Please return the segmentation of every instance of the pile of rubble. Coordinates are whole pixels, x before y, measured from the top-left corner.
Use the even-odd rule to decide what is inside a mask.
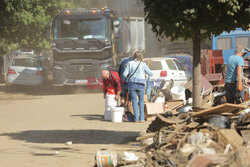
[[[230,104],[224,104],[204,110],[196,112],[189,112],[180,114],[173,111],[169,111],[163,114],[156,114],[157,118],[151,123],[147,130],[148,134],[137,138],[137,140],[146,145],[142,150],[146,153],[146,166],[195,166],[199,167],[204,166],[213,166],[217,165],[222,166],[250,166],[250,130],[250,109],[249,107],[250,101],[249,101],[240,105]]]
[[[168,97],[171,84],[168,85],[166,89],[162,89],[165,82],[164,80],[161,85],[155,92],[151,98],[150,102],[145,101],[145,116],[147,121],[152,121],[147,130],[146,134],[139,136],[136,140],[140,142],[143,147],[139,152],[144,154],[132,160],[128,161],[117,158],[117,162],[115,166],[122,166],[171,167],[183,166],[188,167],[229,166],[250,166],[250,100],[246,99],[247,101],[238,105],[225,103],[225,92],[223,85],[209,85],[208,80],[205,84],[206,79],[202,79],[204,84],[201,99],[201,107],[193,109],[191,102],[184,103],[182,100],[176,100],[172,99],[165,101]],[[183,87],[192,95],[192,81]],[[245,87],[249,90],[249,81]],[[163,98],[162,94],[166,95]],[[131,153],[130,155],[135,155]]]
[[[175,167],[179,166],[192,167],[199,167],[218,166],[222,167],[227,166],[231,167],[238,166],[250,166],[250,101],[248,101],[239,105],[233,104],[224,104],[209,108],[201,111],[177,112],[177,110],[184,109],[187,105],[182,106],[176,110],[169,110],[162,114],[157,114],[155,119],[149,126],[146,134],[139,136],[136,140],[140,142],[143,147],[137,152],[126,152],[122,155],[115,154],[115,156],[111,156],[115,152],[109,152],[103,156],[107,158],[110,166],[143,167]],[[104,164],[97,166],[108,166]],[[139,152],[141,156],[137,156]],[[101,158],[99,157],[99,163]]]

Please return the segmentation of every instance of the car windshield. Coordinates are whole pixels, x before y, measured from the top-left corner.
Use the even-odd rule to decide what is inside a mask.
[[[99,39],[105,39],[106,37],[106,20],[104,17],[99,19],[83,20],[66,20],[68,19],[58,20],[56,21],[55,32],[54,34],[56,39],[60,38],[67,39],[94,39],[92,38]]]
[[[148,64],[149,68],[152,70],[162,70],[162,65],[160,61],[150,61]]]
[[[23,58],[21,59],[14,59],[12,63],[12,66],[16,66],[27,67],[41,67],[41,63],[40,60],[35,59]]]

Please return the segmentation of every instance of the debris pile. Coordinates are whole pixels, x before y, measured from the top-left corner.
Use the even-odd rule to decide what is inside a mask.
[[[146,153],[146,166],[207,166],[211,165],[230,166],[250,166],[250,142],[249,134],[250,126],[250,111],[249,102],[241,105],[227,104],[227,103],[196,112],[177,113],[170,111],[163,114],[156,114],[157,118],[151,123],[147,130],[148,134],[137,138],[138,141],[148,140],[149,138],[153,139],[151,143],[146,144],[142,150]],[[248,158],[243,160],[242,156]]]
[[[201,106],[193,109],[192,104],[192,98],[186,101],[181,99],[169,99],[170,91],[174,84],[168,84],[164,90],[165,81],[163,80],[159,88],[155,89],[150,98],[150,102],[145,102],[145,116],[147,121],[152,121],[148,128],[145,135],[139,136],[136,140],[141,143],[142,147],[140,151],[145,156],[139,156],[138,160],[134,158],[132,166],[161,167],[172,167],[183,166],[190,167],[227,166],[250,166],[250,100],[240,104],[233,104],[225,103],[225,90],[223,84],[219,85],[209,84],[210,80],[214,82],[214,76],[209,76],[203,77],[203,84],[201,96]],[[192,94],[192,81],[183,86],[186,90],[181,92],[180,98],[184,92],[187,97]],[[120,159],[116,166],[129,166],[132,164]],[[249,82],[245,86],[249,91]],[[249,93],[245,97],[249,97]]]

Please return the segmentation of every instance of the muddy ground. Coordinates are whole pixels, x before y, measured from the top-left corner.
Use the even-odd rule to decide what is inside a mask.
[[[37,87],[23,87],[19,86],[7,88],[3,83],[0,87],[0,167],[40,167],[44,166],[49,167],[83,167],[94,166],[96,151],[99,149],[115,150],[121,153],[126,150],[135,151],[141,148],[140,144],[135,142],[135,138],[147,128],[149,123],[132,123],[128,122],[118,123],[114,123],[103,120],[104,108],[104,101],[102,93],[97,90],[89,90],[82,86],[76,87],[66,87],[55,89],[49,86]],[[73,145],[65,145],[67,141],[72,141]]]

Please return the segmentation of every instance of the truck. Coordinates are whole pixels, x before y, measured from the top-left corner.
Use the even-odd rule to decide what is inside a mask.
[[[68,85],[86,85],[90,82],[96,84],[100,84],[101,70],[116,68],[123,57],[127,57],[132,53],[134,49],[139,49],[143,51],[145,47],[144,17],[117,17],[115,11],[112,11],[107,8],[98,9],[94,8],[92,9],[83,9],[69,10],[69,9],[61,11],[53,20],[50,24],[50,37],[53,49],[52,71],[53,79],[53,85],[59,86]]]
[[[236,30],[228,32],[224,32],[221,34],[217,36],[213,36],[212,41],[212,50],[222,50],[223,60],[224,60],[224,64],[227,64],[227,61],[228,57],[234,54],[235,54],[235,52],[236,46],[241,45],[245,48],[250,48],[250,30],[245,31],[240,28],[237,28]],[[249,53],[244,56],[245,57],[250,55]]]
[[[203,50],[201,53],[201,63],[202,68],[201,70],[203,75],[210,73],[210,74],[217,73],[221,73],[222,71],[222,66],[226,65],[228,57],[234,54],[235,54],[235,50],[237,45],[241,45],[245,48],[250,48],[250,31],[248,30],[245,31],[240,28],[237,28],[236,30],[228,32],[224,32],[221,34],[217,36],[212,36],[212,48],[209,50]],[[249,78],[250,75],[250,66],[249,59],[250,54],[249,52],[243,57],[245,61],[244,70],[244,71]]]

